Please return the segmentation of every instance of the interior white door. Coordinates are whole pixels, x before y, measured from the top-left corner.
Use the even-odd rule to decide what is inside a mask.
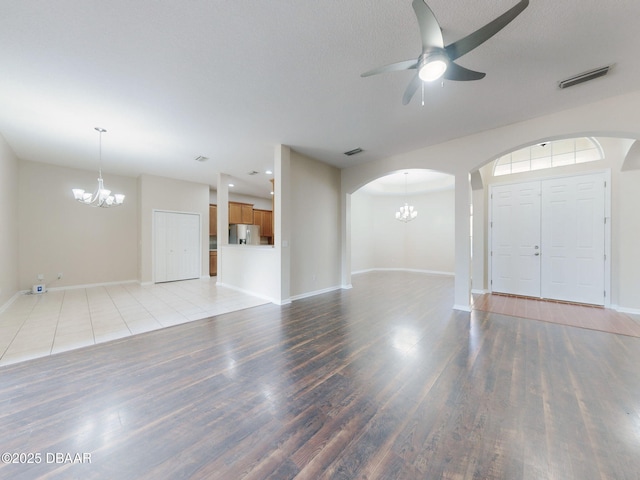
[[[590,174],[579,176],[546,180],[542,181],[542,226],[541,296],[545,298],[600,305],[604,305],[605,249],[605,179],[603,174]]]
[[[493,187],[492,193],[492,244],[491,251],[492,273],[492,291],[517,295],[540,297],[540,201],[541,187],[539,181]]]
[[[163,282],[198,278],[200,269],[200,219],[198,214],[157,211],[154,214],[154,276],[155,282]]]
[[[198,215],[190,214],[178,214],[176,221],[177,225],[178,241],[180,251],[178,253],[179,259],[177,265],[177,275],[179,279],[194,278],[198,278],[200,269],[200,245],[199,241],[200,235],[200,220]]]

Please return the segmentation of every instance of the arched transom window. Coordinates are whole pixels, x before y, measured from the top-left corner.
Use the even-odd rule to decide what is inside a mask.
[[[596,139],[589,137],[581,137],[544,142],[526,147],[503,156],[496,160],[494,171],[494,176],[498,176],[556,167],[561,166],[600,160],[604,158],[601,146]]]

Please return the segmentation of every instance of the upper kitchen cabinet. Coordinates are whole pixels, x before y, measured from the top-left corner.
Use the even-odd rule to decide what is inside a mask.
[[[215,205],[210,205],[209,208],[209,235],[212,236],[217,236],[217,206]]]
[[[229,202],[229,224],[253,224],[253,204],[248,204],[236,202]]]

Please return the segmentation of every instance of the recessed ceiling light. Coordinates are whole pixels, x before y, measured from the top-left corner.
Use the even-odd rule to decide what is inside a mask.
[[[272,195],[274,195],[274,192],[272,191],[269,193]]]
[[[269,175],[273,174],[272,170],[267,170],[266,169],[265,174]]]
[[[229,183],[228,185],[229,187],[233,187],[236,186],[232,183]]]

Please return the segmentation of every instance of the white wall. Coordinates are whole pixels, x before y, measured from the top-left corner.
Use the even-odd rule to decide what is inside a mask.
[[[106,187],[126,195],[125,202],[122,206],[113,208],[95,208],[80,204],[74,200],[71,189],[77,187],[92,191],[97,187],[97,171],[87,171],[21,160],[19,164],[19,192],[18,199],[19,221],[19,289],[30,289],[33,284],[38,283],[37,274],[43,274],[47,287],[60,287],[136,280],[137,276],[137,191],[135,178],[103,174]],[[57,280],[57,273],[63,273],[63,279]]]
[[[620,207],[617,213],[618,218],[619,232],[616,244],[619,257],[618,281],[619,280],[617,301],[621,311],[627,311],[631,313],[640,313],[640,215],[639,211],[640,201],[640,170],[622,172],[620,179],[619,187],[620,199]]]
[[[373,195],[357,192],[351,196],[352,268],[354,272],[372,269],[408,269],[439,273],[454,274],[454,189],[407,196],[407,201],[418,210],[418,217],[407,224],[395,219],[395,213],[404,202],[404,196],[384,195]]]
[[[18,283],[18,211],[18,160],[14,153],[6,142],[4,138],[0,133],[0,308],[19,290]]]
[[[139,205],[140,229],[139,278],[142,283],[148,283],[153,282],[153,224],[152,219],[154,210],[162,210],[178,212],[199,213],[201,220],[201,276],[208,276],[209,272],[209,185],[143,174],[138,180],[140,200]]]
[[[354,272],[364,271],[377,268],[375,254],[376,244],[378,241],[378,236],[374,229],[375,211],[374,200],[375,196],[359,191],[351,195],[351,239],[352,243],[351,254],[351,270]]]
[[[336,168],[291,151],[290,184],[290,225],[291,229],[290,292],[293,298],[340,287],[340,171]]]
[[[231,245],[218,245],[218,284],[236,289],[265,299],[275,303],[280,303],[280,291],[279,284],[275,280],[278,276],[277,271],[280,267],[276,250],[269,246]]]

